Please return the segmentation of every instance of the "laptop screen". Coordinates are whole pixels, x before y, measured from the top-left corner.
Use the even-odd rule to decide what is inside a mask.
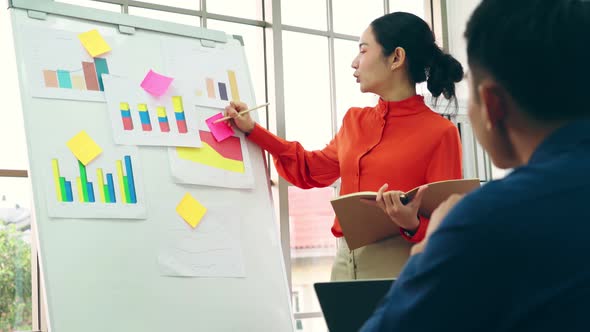
[[[358,331],[364,323],[373,313],[392,285],[394,279],[375,279],[373,280],[364,280],[342,281],[314,283],[314,286],[328,329],[333,332],[337,332]]]

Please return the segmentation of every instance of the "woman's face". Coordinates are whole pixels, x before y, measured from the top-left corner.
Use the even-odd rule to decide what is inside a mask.
[[[384,57],[382,51],[382,47],[377,41],[373,33],[373,29],[370,25],[362,34],[359,41],[359,53],[354,59],[351,65],[355,70],[353,74],[360,86],[361,92],[371,92],[380,95],[386,90],[391,82],[391,71],[388,62],[388,58]]]

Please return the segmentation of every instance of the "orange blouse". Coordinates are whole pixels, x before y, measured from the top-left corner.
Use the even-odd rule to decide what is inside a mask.
[[[462,150],[457,128],[453,123],[433,111],[425,104],[422,96],[417,95],[401,101],[389,102],[380,99],[376,107],[351,108],[346,114],[339,132],[323,150],[306,151],[300,143],[287,141],[271,133],[258,124],[247,137],[272,155],[278,172],[281,176],[294,185],[304,189],[329,186],[341,177],[340,195],[361,191],[376,191],[387,182],[390,190],[407,191],[421,185],[436,181],[462,178]],[[419,242],[424,236],[429,221],[421,217],[420,228],[411,238],[402,233],[410,242]],[[335,220],[331,230],[335,237],[341,237],[342,233],[338,220]]]

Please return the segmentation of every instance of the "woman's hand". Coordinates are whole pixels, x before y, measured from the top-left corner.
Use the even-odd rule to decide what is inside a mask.
[[[436,208],[431,215],[429,223],[424,239],[420,242],[412,247],[411,251],[411,255],[417,254],[422,252],[425,248],[429,239],[433,232],[437,230],[441,223],[444,218],[448,213],[465,195],[453,194]]]
[[[231,125],[230,121],[232,121],[238,129],[245,133],[250,133],[254,129],[255,125],[255,121],[251,117],[249,113],[239,115],[239,111],[240,113],[248,108],[246,104],[242,102],[237,102],[231,101],[229,105],[225,107],[225,116],[229,116],[233,119],[227,122],[228,126],[232,126]]]
[[[410,202],[405,205],[402,204],[400,197],[404,193],[400,191],[386,191],[388,187],[388,184],[384,184],[378,191],[376,201],[376,205],[382,209],[392,220],[395,223],[402,228],[409,231],[415,231],[419,228],[418,210],[427,185],[420,187],[414,198]]]

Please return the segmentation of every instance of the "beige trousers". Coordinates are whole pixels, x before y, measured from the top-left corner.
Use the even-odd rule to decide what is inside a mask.
[[[332,267],[331,277],[331,281],[346,280],[367,279],[394,278],[398,276],[409,257],[411,244],[401,236],[394,236],[354,250],[350,250],[347,245],[344,237],[338,238],[338,248],[335,260]]]

